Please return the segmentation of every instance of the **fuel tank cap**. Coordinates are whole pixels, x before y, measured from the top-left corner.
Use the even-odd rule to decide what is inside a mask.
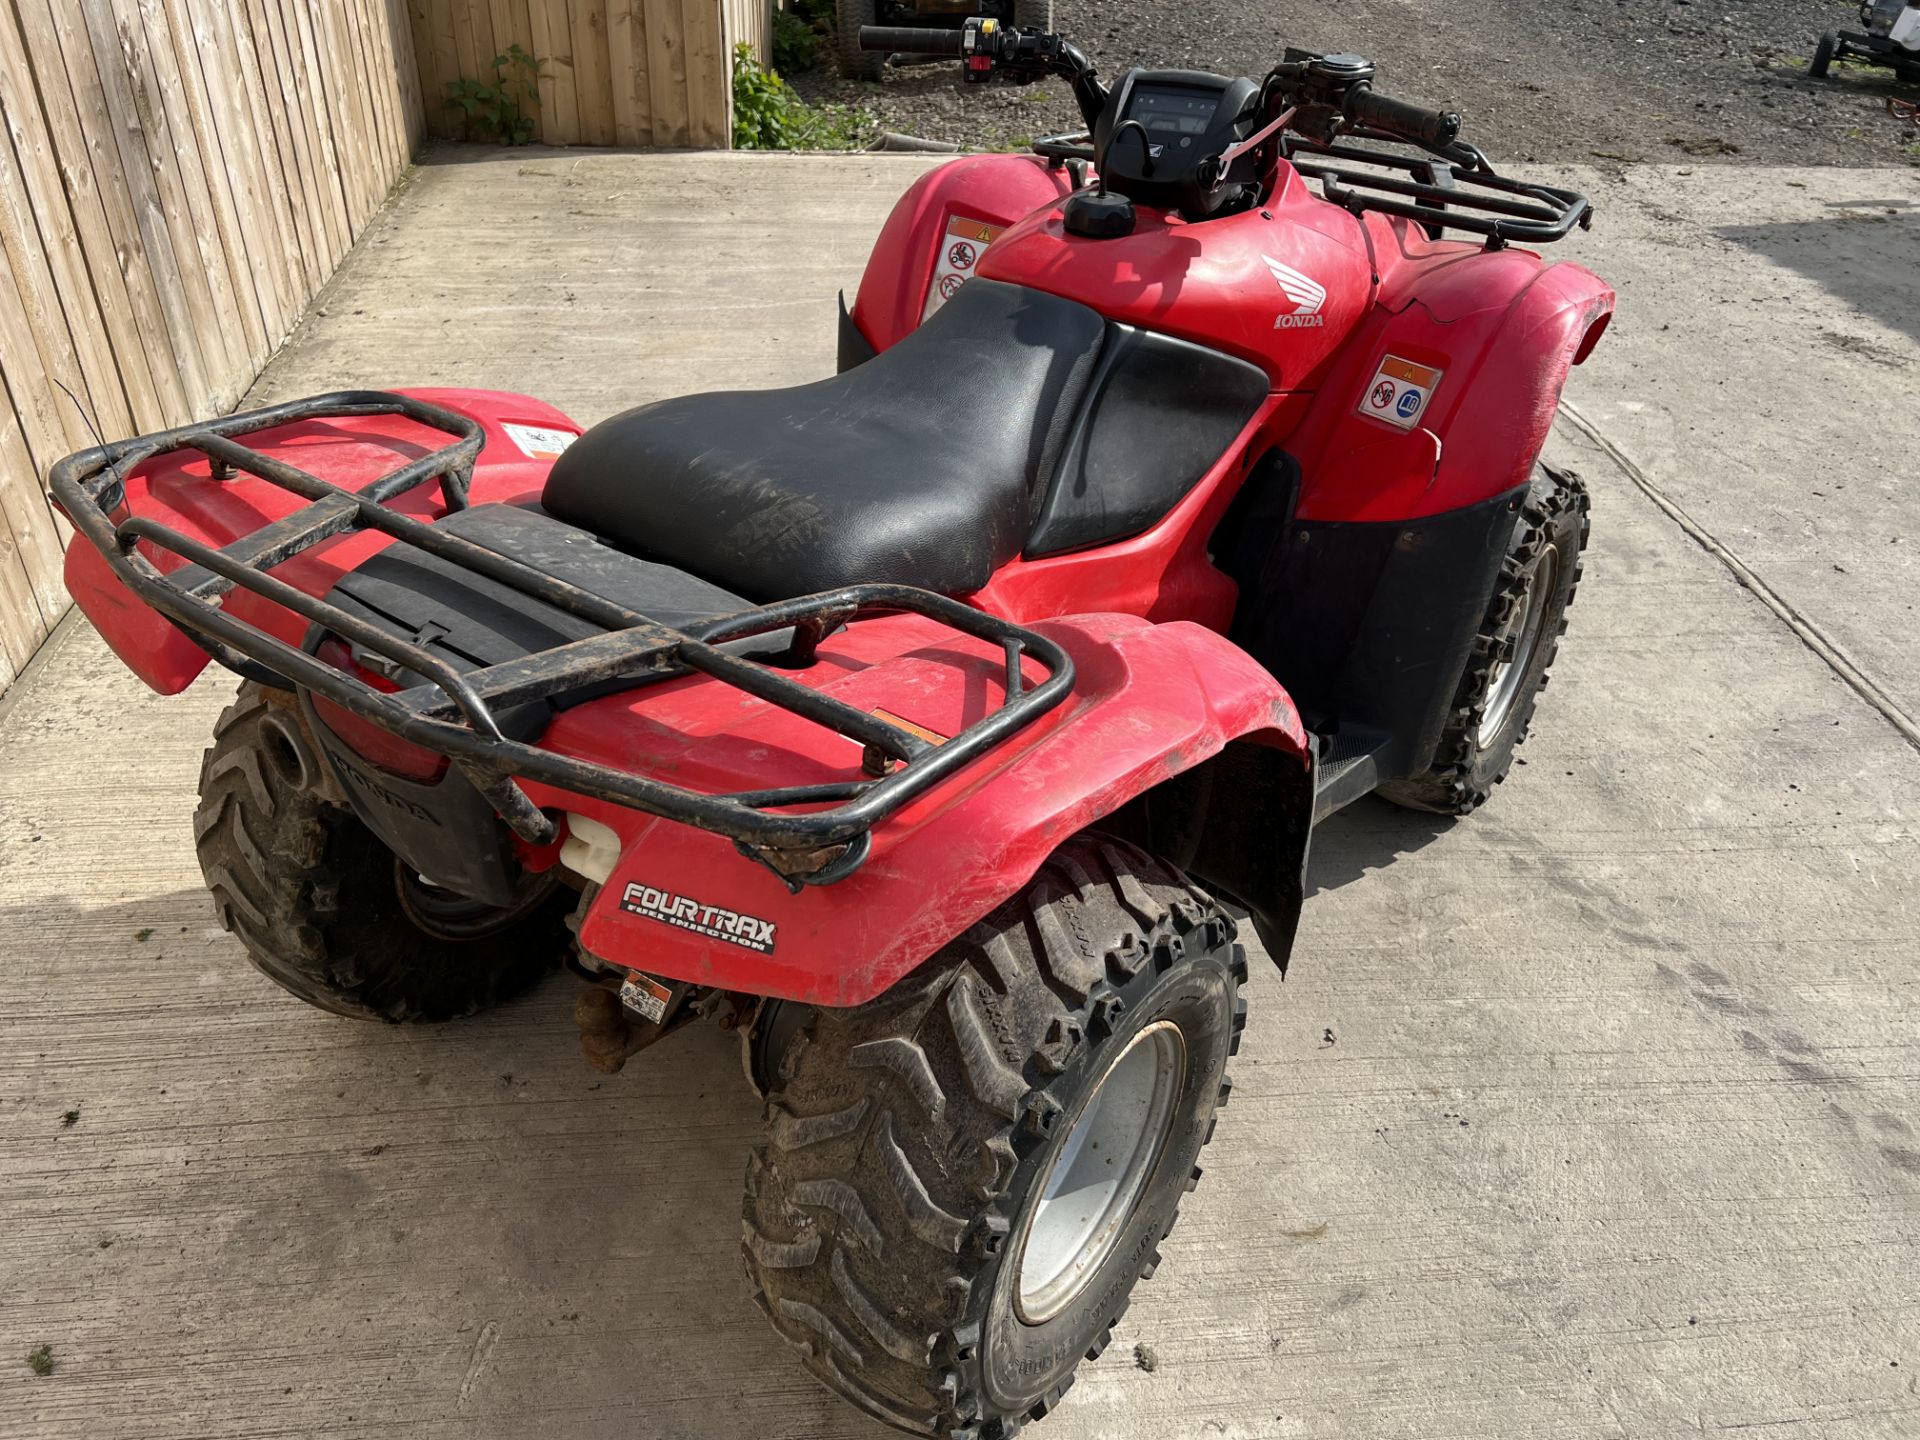
[[[1133,233],[1136,222],[1135,208],[1126,197],[1116,193],[1101,191],[1083,190],[1074,194],[1063,207],[1062,218],[1064,229],[1073,234],[1090,238],[1119,238]]]

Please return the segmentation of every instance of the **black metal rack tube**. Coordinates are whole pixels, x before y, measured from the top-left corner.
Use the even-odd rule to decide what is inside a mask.
[[[900,584],[859,585],[762,606],[677,630],[388,506],[387,502],[437,477],[448,509],[461,508],[485,431],[478,421],[402,395],[348,390],[80,451],[55,465],[49,478],[55,501],[131,590],[232,669],[250,662],[418,745],[448,756],[522,836],[541,844],[554,830],[514,777],[686,823],[732,838],[792,882],[840,879],[859,863],[874,825],[1062,702],[1074,683],[1071,657],[1047,636],[945,597]],[[709,795],[504,737],[493,708],[605,681],[634,683],[693,670],[905,763],[884,776]],[[327,539],[370,528],[606,629],[606,633],[470,672],[265,572]],[[790,659],[806,658],[825,635],[862,617],[914,612],[1001,650],[1006,692],[999,706],[939,745],[717,646],[761,634],[790,633]],[[186,448],[308,500],[310,504],[217,548],[144,516],[126,516],[122,477],[131,468]],[[234,437],[305,420],[400,415],[455,437],[450,444],[350,491],[235,441]],[[243,588],[420,676],[423,684],[387,693],[228,613],[220,597]],[[188,562],[169,576],[138,550],[142,542]],[[1020,666],[1029,655],[1049,673],[1039,684],[1027,683]],[[834,807],[800,814],[778,813],[802,804]]]

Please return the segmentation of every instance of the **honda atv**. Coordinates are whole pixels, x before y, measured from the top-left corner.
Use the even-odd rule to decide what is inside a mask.
[[[755,1297],[819,1379],[872,1415],[921,1435],[1004,1436],[1053,1407],[1152,1269],[1222,1103],[1245,1015],[1243,924],[1286,966],[1313,824],[1361,795],[1464,815],[1507,773],[1553,659],[1588,531],[1583,487],[1538,459],[1565,379],[1606,329],[1614,295],[1592,274],[1513,243],[1558,241],[1590,217],[1581,195],[1502,176],[1458,134],[1460,118],[1383,97],[1361,57],[1290,52],[1259,80],[1134,68],[1109,88],[1072,43],[975,17],[960,30],[869,30],[876,52],[958,54],[972,75],[1067,79],[1089,130],[931,169],[895,205],[840,332],[840,373],[798,388],[695,395],[634,409],[584,431],[546,404],[510,394],[447,390],[333,393],[100,447],[60,462],[51,488],[75,527],[67,583],[121,659],[157,692],[180,692],[212,658],[246,679],[205,757],[195,839],[219,916],[265,973],[308,1002],[349,1017],[441,1021],[516,993],[563,959],[587,984],[577,1010],[589,1059],[604,1070],[702,1016],[738,1033],[768,1124],[747,1170],[743,1254]]]

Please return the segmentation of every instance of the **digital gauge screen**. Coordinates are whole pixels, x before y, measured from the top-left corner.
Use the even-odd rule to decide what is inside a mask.
[[[1202,91],[1156,87],[1141,87],[1133,93],[1130,108],[1131,116],[1151,132],[1180,135],[1200,135],[1208,132],[1220,103],[1220,94]]]

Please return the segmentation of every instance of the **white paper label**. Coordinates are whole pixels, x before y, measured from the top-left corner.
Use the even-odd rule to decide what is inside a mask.
[[[579,436],[574,432],[557,428],[528,425],[515,422],[503,422],[502,429],[521,451],[531,459],[557,459]]]
[[[973,274],[985,250],[1002,232],[1003,227],[955,216],[950,218],[941,240],[941,251],[937,258],[923,311],[923,320],[929,317],[950,299]]]

